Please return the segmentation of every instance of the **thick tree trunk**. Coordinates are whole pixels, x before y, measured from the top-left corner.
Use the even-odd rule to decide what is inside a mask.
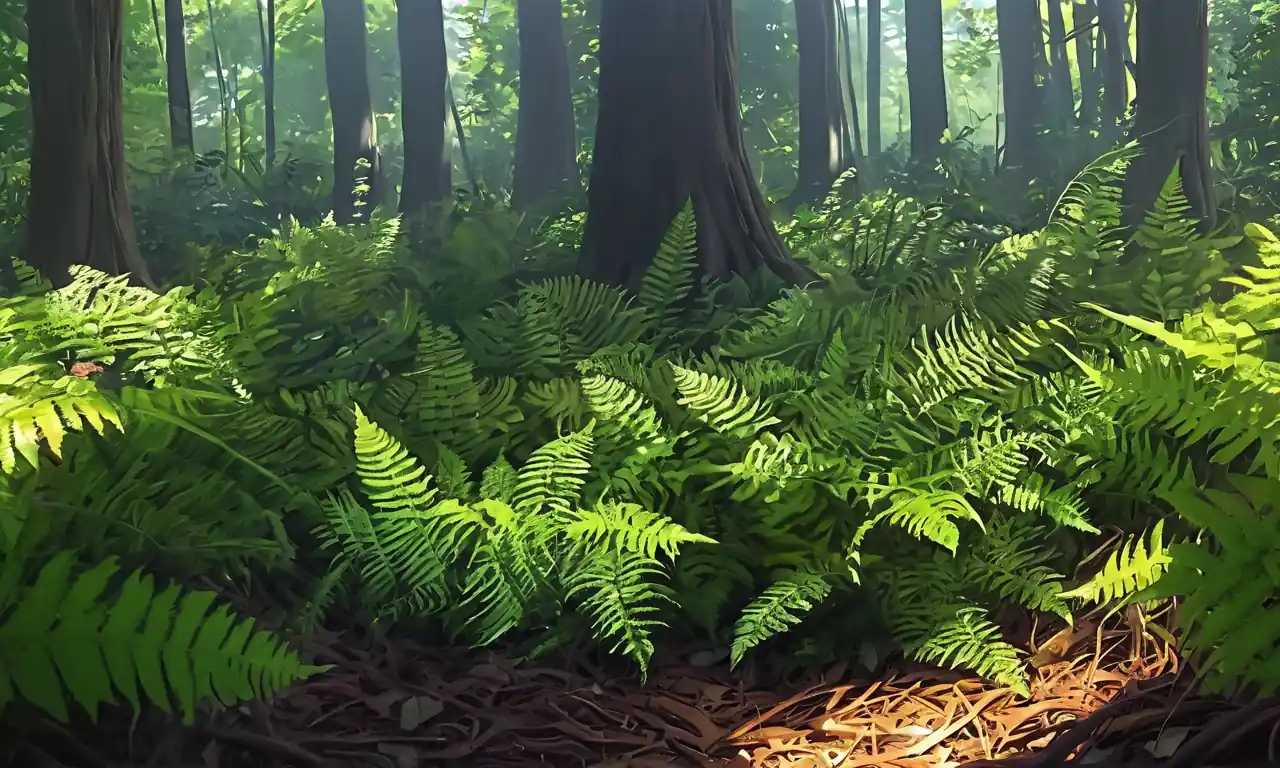
[[[882,62],[883,41],[881,0],[868,0],[867,19],[867,129],[868,139],[867,154],[873,167],[882,150],[881,126]]]
[[[943,49],[943,25],[942,0],[905,0],[906,49],[909,105],[911,120],[911,156],[917,159],[929,159],[937,156],[941,140],[948,126],[948,116]]]
[[[795,0],[799,65],[799,146],[798,183],[788,202],[789,207],[823,199],[838,176],[854,164],[851,132],[841,78],[838,29],[839,17],[835,4],[842,0]]]
[[[165,0],[164,5],[168,106],[172,147],[194,154],[194,146],[187,65],[183,0]]]
[[[738,54],[732,0],[602,0],[598,118],[580,271],[585,277],[612,284],[634,284],[652,260],[667,227],[687,200],[692,199],[697,224],[698,258],[704,272],[723,278],[765,266],[792,283],[808,282],[812,276],[789,257],[775,229],[749,163],[742,138],[738,75]]]
[[[398,0],[398,39],[401,53],[402,121],[404,136],[404,169],[400,203],[401,213],[411,216],[420,215],[430,205],[449,197],[452,166],[448,142],[448,123],[450,118],[448,104],[449,74],[444,35],[444,14],[441,0]]]
[[[380,199],[381,175],[380,160],[374,137],[375,128],[367,73],[365,12],[363,0],[323,0],[326,76],[333,127],[334,153],[333,209],[335,221],[344,224],[357,220],[367,220],[371,209]]]
[[[1024,178],[1035,172],[1039,100],[1035,69],[1035,48],[1041,38],[1038,4],[1023,0],[997,0],[998,41],[1004,80],[1003,97],[1006,131],[1004,157],[1004,167]]]
[[[1125,116],[1129,101],[1126,62],[1129,58],[1128,28],[1124,14],[1124,0],[1098,0],[1099,21],[1102,34],[1106,39],[1105,55],[1100,63],[1103,85],[1102,135],[1113,138],[1118,136],[1118,126]]]
[[[1144,151],[1129,166],[1124,189],[1127,223],[1137,225],[1156,200],[1168,175],[1177,166],[1192,214],[1209,229],[1215,221],[1216,208],[1206,101],[1208,80],[1208,0],[1138,0],[1137,94],[1134,133]]]
[[[262,50],[263,68],[262,74],[264,89],[264,127],[265,161],[268,168],[275,163],[277,140],[275,114],[275,60],[276,38],[276,0],[258,0],[258,16]]]
[[[512,207],[523,210],[549,210],[578,184],[576,161],[576,141],[569,62],[564,35],[561,0],[518,0],[517,6],[520,53],[519,99],[512,197]]]
[[[1048,0],[1049,56],[1050,78],[1049,84],[1050,113],[1057,126],[1063,127],[1069,124],[1074,113],[1074,94],[1067,50],[1065,21],[1060,0]]]
[[[27,259],[57,285],[69,281],[68,267],[80,263],[116,275],[128,272],[143,283],[151,282],[138,248],[126,181],[123,114],[123,52],[124,0],[29,0],[27,11],[28,41],[28,72],[33,120],[33,136],[27,238]]]
[[[1079,126],[1086,130],[1091,130],[1096,126],[1098,118],[1098,107],[1101,89],[1095,65],[1095,49],[1093,43],[1093,31],[1089,28],[1096,22],[1097,12],[1094,0],[1076,0],[1073,4],[1073,19],[1077,64],[1079,69],[1081,96],[1079,116]]]

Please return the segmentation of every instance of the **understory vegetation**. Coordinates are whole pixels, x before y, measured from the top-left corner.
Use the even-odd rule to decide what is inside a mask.
[[[133,198],[151,285],[83,263],[45,275],[34,242],[21,249],[28,162],[1,153],[0,220],[15,287],[0,302],[0,707],[19,701],[63,721],[109,704],[158,707],[194,722],[200,707],[264,698],[324,669],[297,652],[322,627],[372,635],[408,633],[533,659],[587,644],[643,677],[667,649],[712,648],[733,666],[808,667],[870,651],[969,672],[1029,696],[1026,639],[1005,633],[1014,614],[1070,625],[1087,612],[1175,608],[1180,644],[1209,689],[1269,695],[1280,688],[1280,369],[1272,335],[1280,326],[1280,250],[1263,63],[1251,74],[1220,68],[1213,82],[1220,216],[1207,215],[1174,167],[1145,215],[1131,220],[1125,184],[1150,147],[1072,128],[1039,139],[1061,151],[1024,184],[997,173],[960,128],[926,162],[886,148],[871,182],[865,165],[845,171],[818,202],[776,209],[777,233],[810,282],[783,281],[767,268],[727,275],[700,259],[712,205],[685,195],[657,250],[626,286],[583,278],[578,255],[590,230],[579,184],[552,216],[513,210],[498,184],[472,184],[426,214],[397,216],[384,204],[338,224],[317,201],[329,185],[300,154],[257,169],[251,140],[237,166],[226,153],[161,160]],[[507,130],[493,111],[504,28],[497,22],[472,37],[465,99],[478,167],[496,179],[510,161],[492,147]],[[984,72],[994,54],[993,11],[968,9],[973,35],[949,51],[952,67]],[[1233,41],[1238,58],[1272,61],[1273,11],[1263,11]],[[795,117],[758,99],[754,153],[779,161],[760,136]],[[585,2],[568,3],[572,50],[595,49]],[[574,76],[574,114],[595,115],[594,69]],[[471,1],[456,12],[477,26],[484,11]],[[237,107],[224,93],[224,122]]]

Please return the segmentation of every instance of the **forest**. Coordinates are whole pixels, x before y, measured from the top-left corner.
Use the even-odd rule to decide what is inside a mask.
[[[0,6],[0,763],[73,768],[530,766],[991,767],[1276,765],[1280,723],[1280,342],[1280,0],[13,0]]]

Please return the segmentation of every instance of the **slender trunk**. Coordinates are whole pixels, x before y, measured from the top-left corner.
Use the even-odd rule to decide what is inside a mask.
[[[691,198],[697,223],[698,257],[703,271],[717,277],[748,273],[764,265],[791,283],[809,282],[813,276],[788,256],[753,177],[742,137],[738,77],[738,54],[732,0],[602,0],[598,118],[580,271],[586,277],[615,285],[637,282],[651,261],[670,222]]]
[[[844,103],[837,38],[838,15],[834,4],[841,0],[795,0],[796,27],[799,58],[799,157],[797,186],[788,201],[788,207],[803,203],[811,203],[825,197],[835,179],[853,164],[850,133]]]
[[[212,0],[206,0],[206,9],[208,17],[211,44],[220,96],[219,103],[224,142],[223,151],[224,155],[221,173],[224,178],[227,176],[230,165],[233,161],[231,134],[231,118],[230,91],[223,66],[222,57],[217,35],[217,29]]]
[[[1209,65],[1208,0],[1139,0],[1138,21],[1137,93],[1134,132],[1144,151],[1130,164],[1124,187],[1127,223],[1135,226],[1155,202],[1169,173],[1178,168],[1192,216],[1200,219],[1205,228],[1211,228],[1217,215],[1206,103]]]
[[[911,117],[911,156],[916,159],[929,159],[937,156],[941,141],[948,125],[948,112],[943,51],[943,25],[942,0],[905,0],[905,15],[908,94]]]
[[[868,0],[867,21],[867,83],[866,87],[868,116],[867,121],[868,144],[867,155],[871,159],[873,167],[882,150],[881,126],[882,116],[881,102],[882,88],[882,61],[883,41],[881,0]]]
[[[365,10],[363,0],[323,0],[326,76],[333,127],[334,157],[333,209],[335,221],[343,225],[359,219],[367,220],[370,208],[379,202],[381,167],[374,137],[375,130],[367,72]]]
[[[843,0],[833,0],[837,30],[837,46],[843,50],[844,58],[840,59],[837,51],[838,68],[842,77],[838,81],[845,88],[845,97],[841,100],[844,117],[851,129],[850,145],[847,149],[854,164],[861,155],[862,147],[862,139],[855,84],[853,79],[854,61],[850,38],[847,11]]]
[[[264,138],[265,162],[268,167],[274,165],[276,153],[275,96],[275,81],[276,13],[275,0],[257,0],[258,18],[262,52],[262,74],[264,90]]]
[[[512,205],[521,210],[550,210],[577,184],[576,142],[569,62],[564,34],[561,0],[517,0],[520,73]]]
[[[139,250],[127,186],[124,153],[123,67],[124,0],[30,0],[27,8],[28,68],[33,125],[27,240],[27,259],[58,286],[70,280],[69,267],[80,263],[113,275],[131,273],[138,282],[151,282]]]
[[[165,46],[162,34],[162,29],[159,9],[156,0],[151,0],[150,5],[152,17],[153,29],[157,45],[157,49],[162,60],[165,58]]]
[[[1097,15],[1096,6],[1093,0],[1074,0],[1073,7],[1074,40],[1079,71],[1081,96],[1079,118],[1079,126],[1086,130],[1092,130],[1097,124],[1099,99],[1101,92],[1101,87],[1094,62],[1095,53],[1091,26],[1095,24]]]
[[[398,0],[398,37],[401,53],[402,123],[404,134],[404,169],[399,210],[407,216],[419,216],[431,204],[441,201],[449,195],[451,182],[451,162],[447,132],[448,111],[447,98],[449,88],[447,55],[444,37],[444,14],[441,0]]]
[[[1023,0],[997,0],[998,39],[1002,69],[1004,74],[1003,99],[1006,129],[1004,167],[1026,177],[1035,172],[1039,98],[1035,70],[1035,49],[1040,39],[1040,15],[1036,4]]]
[[[1129,99],[1126,61],[1129,57],[1128,30],[1124,14],[1124,0],[1098,0],[1099,18],[1102,34],[1106,39],[1105,57],[1099,66],[1102,72],[1103,89],[1102,132],[1104,137],[1115,138],[1119,135],[1118,128],[1126,113]]]
[[[1068,60],[1065,23],[1061,0],[1048,0],[1049,53],[1050,71],[1050,93],[1051,107],[1050,112],[1059,128],[1068,125],[1074,112],[1074,95],[1070,68]]]
[[[168,107],[172,145],[176,148],[194,154],[194,145],[186,51],[184,10],[182,0],[165,0],[164,26],[167,43],[166,59]]]

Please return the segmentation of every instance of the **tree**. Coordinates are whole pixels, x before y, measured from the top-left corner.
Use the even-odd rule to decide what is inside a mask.
[[[1021,0],[997,0],[997,27],[1001,66],[1004,77],[1003,100],[1006,130],[1004,166],[1021,174],[1033,174],[1036,155],[1036,144],[1040,102],[1036,80],[1035,48],[1040,38],[1040,18],[1037,4]]]
[[[365,10],[363,0],[323,0],[326,77],[333,128],[334,168],[333,206],[335,222],[346,224],[367,215],[366,206],[376,205],[381,194],[380,160],[375,141],[375,129],[367,72]],[[357,183],[362,187],[357,194]]]
[[[868,138],[867,155],[873,167],[882,150],[881,129],[882,61],[883,42],[881,0],[868,0],[867,19],[867,90]]]
[[[194,154],[194,144],[187,63],[183,0],[164,0],[164,25],[166,45],[166,73],[171,142],[175,148]]]
[[[835,179],[854,164],[853,142],[841,75],[839,22],[841,17],[835,5],[843,0],[795,0],[799,62],[799,145],[798,182],[789,204],[810,203],[825,197]]]
[[[1066,32],[1061,0],[1048,0],[1049,60],[1050,79],[1049,80],[1050,114],[1058,127],[1067,126],[1074,112],[1074,96],[1070,69],[1067,52]],[[1037,24],[1039,15],[1037,9]]]
[[[704,271],[719,278],[765,266],[792,284],[810,281],[812,275],[789,257],[775,229],[749,163],[742,138],[738,80],[738,55],[731,0],[603,0],[600,36],[598,114],[580,271],[586,277],[615,285],[636,282],[651,261],[671,220],[691,198],[697,223],[698,261]]]
[[[911,117],[911,154],[913,158],[924,159],[936,157],[940,143],[948,127],[948,115],[943,48],[943,23],[942,0],[905,0],[905,16],[907,69],[909,106]]]
[[[1137,21],[1136,104],[1134,133],[1143,151],[1129,166],[1124,189],[1127,222],[1135,226],[1156,201],[1167,177],[1176,167],[1193,216],[1200,219],[1206,229],[1213,226],[1216,210],[1207,109],[1209,58],[1208,0],[1139,0]]]
[[[114,275],[130,272],[137,281],[151,282],[138,247],[127,186],[124,154],[123,67],[124,0],[29,0],[27,8],[29,82],[33,127],[27,231],[27,258],[57,285],[69,282],[69,266],[81,263]]]
[[[398,37],[401,54],[402,122],[404,137],[404,168],[400,205],[401,212],[407,215],[419,215],[431,204],[444,199],[450,194],[452,165],[448,145],[448,65],[444,34],[444,13],[441,0],[398,0]]]
[[[1126,63],[1130,58],[1128,28],[1124,15],[1124,0],[1098,0],[1099,24],[1106,42],[1104,55],[1100,64],[1103,86],[1102,132],[1104,137],[1115,137],[1118,133],[1118,125],[1124,117],[1128,107],[1128,73]]]
[[[1092,28],[1097,16],[1097,7],[1093,0],[1074,0],[1072,21],[1077,63],[1079,71],[1081,96],[1079,118],[1079,125],[1085,129],[1091,129],[1097,124],[1099,99],[1101,92],[1101,84],[1097,77]]]
[[[578,176],[576,161],[576,139],[569,64],[564,34],[561,0],[518,0],[517,5],[520,72],[512,203],[517,209],[537,209],[550,206],[576,185]]]
[[[264,91],[264,129],[265,161],[267,166],[274,165],[277,144],[275,115],[276,99],[275,95],[276,23],[276,0],[257,0],[259,30],[262,50],[263,68],[262,72]]]

